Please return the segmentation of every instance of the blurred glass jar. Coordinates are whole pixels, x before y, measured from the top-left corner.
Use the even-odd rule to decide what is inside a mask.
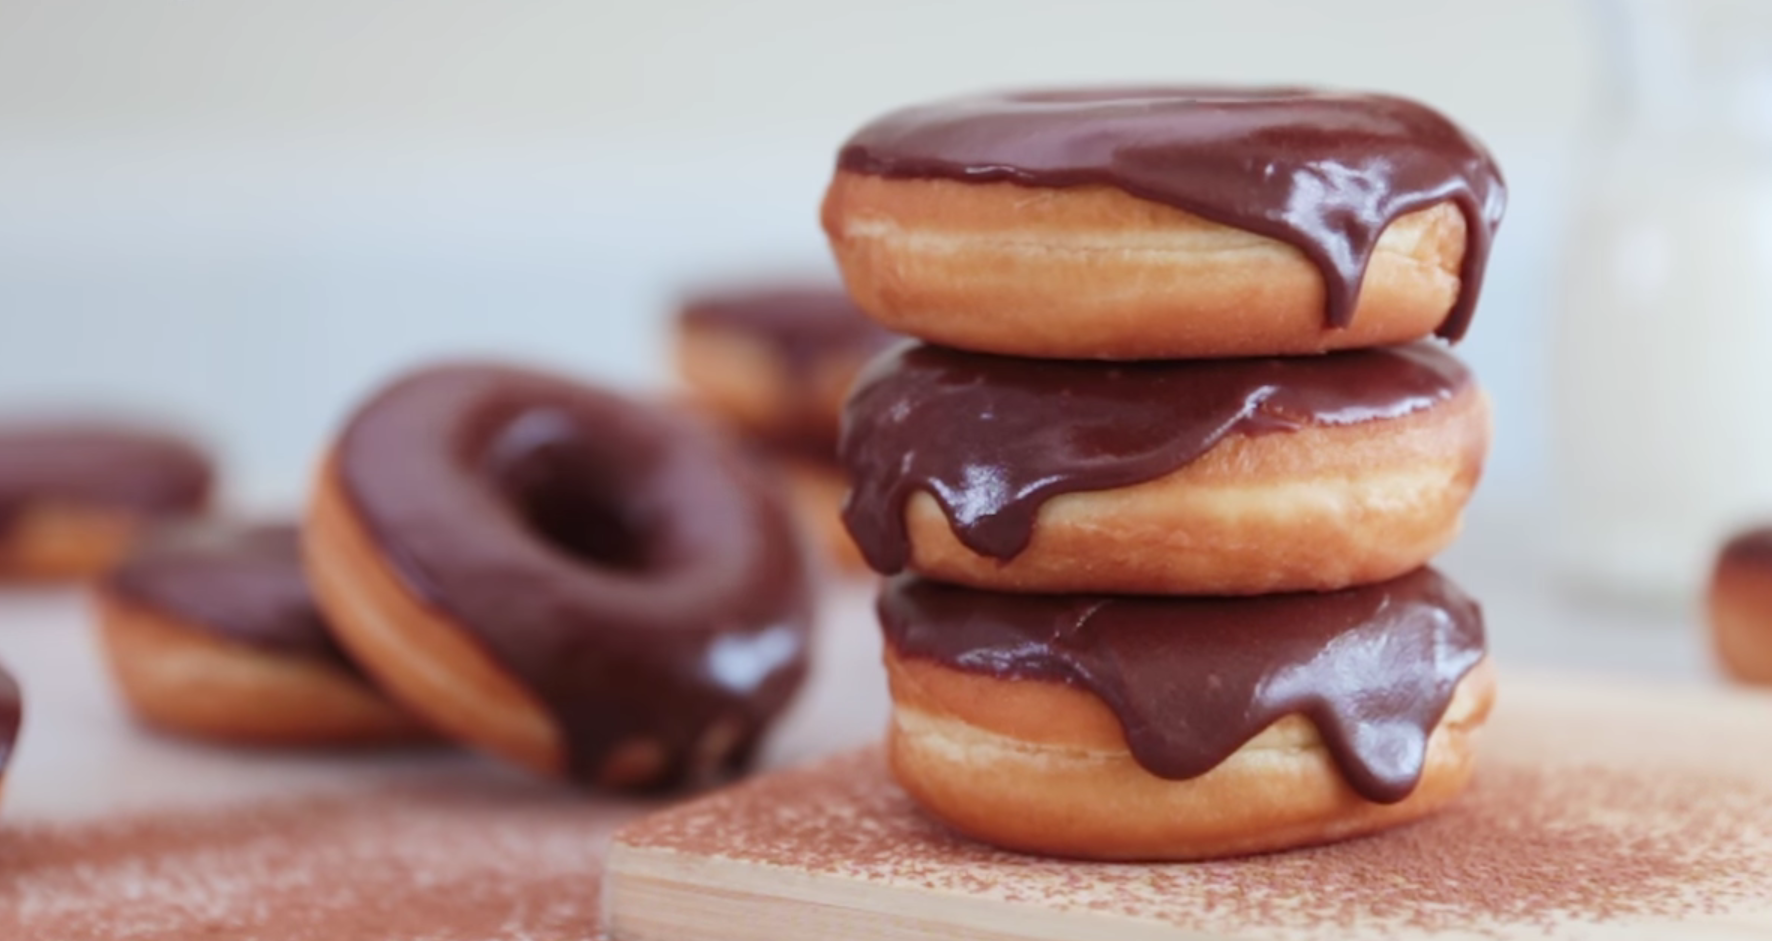
[[[1558,555],[1566,571],[1588,585],[1636,598],[1683,599],[1697,589],[1723,534],[1748,520],[1772,514],[1772,3],[1764,0],[1614,0],[1597,6],[1608,34],[1612,69],[1605,121],[1582,167],[1584,192],[1570,237],[1555,352],[1554,450],[1558,497]]]

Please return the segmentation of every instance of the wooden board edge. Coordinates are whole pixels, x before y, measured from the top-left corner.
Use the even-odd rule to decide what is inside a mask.
[[[877,885],[862,880],[616,843],[610,847],[603,883],[602,928],[610,941],[828,941],[833,938],[862,941],[1100,941],[1106,931],[1118,941],[1231,941],[1224,936],[1187,931],[1171,926],[1095,912],[1057,912],[1034,905],[982,897],[931,892],[921,898],[902,887]]]

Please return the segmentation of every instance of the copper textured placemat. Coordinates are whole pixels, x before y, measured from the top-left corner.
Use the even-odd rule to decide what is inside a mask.
[[[1540,681],[1508,687],[1484,747],[1484,766],[1472,791],[1453,811],[1415,827],[1339,846],[1210,864],[1146,866],[1069,863],[1000,853],[953,836],[923,818],[892,783],[876,750],[773,776],[660,814],[622,831],[612,852],[606,901],[612,934],[618,941],[970,938],[976,939],[1475,937],[1772,937],[1772,698],[1676,688],[1583,685]]]
[[[186,810],[74,823],[9,826],[0,840],[0,937],[14,941],[194,941],[198,939],[259,939],[265,941],[584,941],[597,937],[597,899],[602,857],[611,831],[643,810],[643,805],[595,800],[572,794],[457,786],[401,785],[352,793],[261,801],[208,811]]]

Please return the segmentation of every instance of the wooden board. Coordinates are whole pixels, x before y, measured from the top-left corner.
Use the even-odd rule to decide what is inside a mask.
[[[1453,811],[1411,828],[1341,845],[1259,858],[1202,864],[1140,865],[1071,863],[1001,853],[954,836],[922,817],[891,781],[878,750],[866,750],[772,776],[654,815],[618,833],[607,860],[604,903],[607,930],[615,941],[787,941],[948,939],[1074,941],[1221,938],[1772,938],[1772,697],[1697,688],[1539,681],[1504,683],[1502,703],[1485,737],[1479,782]]]

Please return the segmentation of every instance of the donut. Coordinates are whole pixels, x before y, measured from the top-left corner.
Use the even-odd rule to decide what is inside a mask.
[[[684,300],[677,317],[676,352],[678,372],[698,400],[709,410],[763,440],[795,442],[809,451],[821,445],[827,457],[834,454],[843,400],[855,376],[872,356],[890,344],[894,336],[868,319],[841,288],[833,286],[776,285],[703,292]]]
[[[212,485],[211,463],[194,445],[174,436],[112,424],[85,422],[61,424],[27,423],[0,427],[0,578],[26,580],[75,578],[98,574],[116,562],[144,521],[201,510],[208,502]]]
[[[321,605],[346,651],[398,699],[451,736],[547,776],[614,788],[655,789],[704,783],[740,771],[805,674],[811,605],[806,559],[785,501],[734,442],[688,413],[653,406],[545,373],[499,364],[451,363],[419,370],[384,387],[351,416],[323,464],[305,528],[305,558]]]
[[[21,690],[14,678],[4,667],[0,667],[0,794],[4,791],[6,773],[11,763],[22,722],[23,711]]]
[[[341,746],[413,741],[428,737],[423,726],[377,691],[336,645],[312,598],[302,567],[299,538],[294,526],[213,520],[165,523],[149,531],[127,558],[94,586],[100,638],[112,675],[132,711],[148,725],[177,734],[232,744],[278,746]]]
[[[894,775],[911,797],[935,818],[967,836],[1005,848],[1048,855],[1105,860],[1188,860],[1277,850],[1345,838],[1412,821],[1443,807],[1463,790],[1474,769],[1473,739],[1494,698],[1479,607],[1440,574],[1425,568],[1391,581],[1331,593],[1232,598],[1012,595],[977,591],[909,576],[888,580],[878,602],[893,703],[887,750]]]
[[[1468,327],[1505,197],[1504,181],[1484,147],[1440,114],[1418,103],[1390,96],[1305,90],[1178,87],[1041,91],[976,96],[901,109],[862,127],[841,149],[821,217],[843,275],[857,302],[889,329],[960,349],[1042,358],[1156,359],[1298,354],[1408,342],[1434,333],[1456,341]]]
[[[853,486],[844,511],[846,524],[868,563],[884,575],[909,570],[938,580],[1006,592],[1236,595],[1339,588],[1391,578],[1423,565],[1454,538],[1483,464],[1490,435],[1488,401],[1462,363],[1429,341],[1402,346],[1314,356],[1128,363],[1025,360],[921,345],[894,349],[869,365],[848,404],[840,454]]]
[[[840,511],[846,483],[835,460],[842,404],[852,381],[869,359],[899,338],[870,321],[840,287],[781,283],[698,293],[684,302],[677,317],[676,346],[678,371],[699,406],[739,429],[786,480],[798,515],[813,539],[843,571],[865,567],[841,522]]]
[[[1723,667],[1730,676],[1744,683],[1772,685],[1772,527],[1746,530],[1736,535],[1725,544],[1718,556],[1708,593],[1708,610],[1716,652]]]

